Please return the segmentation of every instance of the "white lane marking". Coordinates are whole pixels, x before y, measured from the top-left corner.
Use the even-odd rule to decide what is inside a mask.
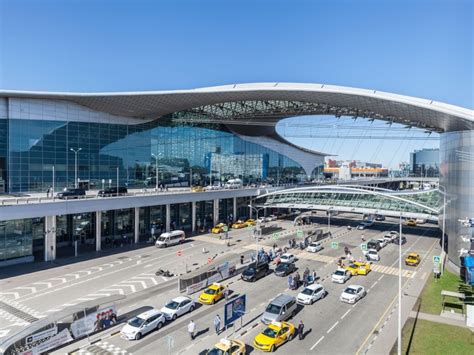
[[[326,336],[322,336],[310,349],[311,352],[325,337]]]
[[[162,278],[164,281],[168,281],[168,279],[166,277],[162,276]]]
[[[78,301],[88,301],[96,299],[95,297],[84,297],[76,299]]]
[[[343,314],[345,315],[342,315],[340,319],[342,319],[340,320],[344,319],[347,315],[352,309],[352,308],[348,310]]]
[[[64,283],[68,280],[65,278],[61,278],[57,277],[59,278],[52,278],[48,280],[59,280],[63,283]]]
[[[338,325],[339,321],[336,321],[334,325],[327,331],[327,335],[328,334]]]
[[[77,279],[81,276],[80,275],[76,274],[67,274],[64,276],[72,276],[76,279]]]
[[[52,313],[57,312],[61,310],[61,308],[57,308],[55,309],[51,309],[46,311],[46,313]]]
[[[77,305],[77,303],[66,303],[62,305],[68,307]]]
[[[115,291],[122,295],[124,295],[124,293],[123,289],[119,288],[107,288],[109,289],[105,289],[101,291],[107,292],[107,291],[111,292]]]
[[[385,275],[383,273],[378,279],[379,282]]]
[[[85,274],[89,275],[93,272],[89,270],[80,270],[82,271],[78,271],[78,273],[87,273]]]
[[[153,264],[150,264],[148,265],[143,266],[146,268],[154,266]]]
[[[119,283],[119,284],[113,286],[125,287],[129,287],[132,291],[132,293],[135,293],[136,291],[135,285],[132,285],[123,283]],[[126,282],[128,282],[127,280]]]
[[[36,293],[37,291],[36,287],[32,287],[22,286],[23,287],[18,287],[15,289],[26,289],[31,291],[31,293]]]
[[[52,287],[52,283],[51,282],[47,282],[43,281],[44,282],[36,282],[32,284],[35,285],[47,285],[47,288],[51,288]]]
[[[107,297],[111,295],[108,293],[97,293],[95,294],[90,294],[87,296],[96,297]]]
[[[144,281],[140,280],[130,280],[126,282],[131,283],[137,283],[141,284],[142,288],[144,289],[148,288],[147,284]]]
[[[378,280],[374,282],[370,288],[371,290],[378,282]]]
[[[1,296],[9,295],[13,295],[13,296],[15,300],[19,298],[19,293],[17,292],[4,292],[0,293]]]

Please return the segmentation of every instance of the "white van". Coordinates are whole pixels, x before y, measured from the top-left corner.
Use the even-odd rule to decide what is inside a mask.
[[[175,231],[162,233],[157,239],[155,245],[157,247],[166,247],[183,243],[185,239],[185,235],[184,231],[178,230],[173,230]]]
[[[225,189],[238,189],[242,188],[242,180],[240,179],[231,179],[227,181],[227,182],[224,186]]]

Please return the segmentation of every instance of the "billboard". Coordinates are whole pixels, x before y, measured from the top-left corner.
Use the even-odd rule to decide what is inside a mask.
[[[227,326],[231,324],[244,315],[246,311],[246,295],[244,294],[226,303],[224,309],[224,325]]]

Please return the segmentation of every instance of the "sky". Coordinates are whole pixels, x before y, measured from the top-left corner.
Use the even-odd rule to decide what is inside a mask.
[[[257,0],[161,0],[0,0],[0,89],[89,92],[181,89],[249,82],[291,82],[320,83],[365,88],[430,99],[474,109],[473,70],[473,1],[467,0]],[[339,139],[319,137],[318,126],[337,120],[326,117],[302,117],[288,120],[277,128],[291,141],[308,148],[337,155],[339,159],[373,160],[393,168],[401,161],[408,161],[410,150],[437,147],[438,140]],[[359,120],[345,123],[363,127],[369,123]],[[406,137],[420,134],[407,131]],[[380,137],[388,134],[376,132]]]

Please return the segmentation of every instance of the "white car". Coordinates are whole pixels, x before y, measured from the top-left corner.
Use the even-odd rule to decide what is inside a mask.
[[[379,242],[381,248],[383,248],[387,245],[387,241],[383,238],[378,238],[380,239],[374,239]]]
[[[314,253],[319,251],[323,249],[321,243],[313,242],[311,243],[310,243],[306,249],[309,253],[310,252]]]
[[[157,310],[154,309],[144,312],[129,320],[125,326],[121,330],[121,336],[126,339],[133,340],[139,340],[144,335],[156,329],[160,329],[164,325],[165,321],[165,315]]]
[[[357,225],[356,229],[359,230],[364,230],[366,226],[366,225],[365,223],[361,223]]]
[[[331,278],[332,282],[339,283],[343,284],[344,283],[352,277],[351,273],[347,270],[340,268],[339,268],[332,274]]]
[[[370,249],[365,252],[364,253],[365,256],[367,260],[374,261],[380,261],[380,256],[377,251],[378,250],[372,249]]]
[[[395,231],[390,231],[390,232],[385,234],[384,236],[384,240],[388,243],[392,242],[398,237],[399,233]]]
[[[267,217],[268,221],[275,221],[277,220],[277,216],[273,215],[270,215]]]
[[[323,298],[327,295],[327,292],[321,284],[313,284],[304,288],[304,290],[298,294],[297,298],[297,302],[305,305],[312,304],[316,301]]]
[[[280,260],[282,263],[286,263],[290,264],[295,262],[296,260],[295,256],[293,254],[289,253],[285,253],[281,255]]]
[[[161,309],[162,314],[163,313],[167,320],[174,320],[178,317],[188,312],[192,312],[195,308],[195,303],[190,297],[181,296],[173,299],[169,302]]]
[[[259,221],[257,222],[264,223],[269,221],[268,217],[260,217],[256,220]]]
[[[363,286],[355,285],[350,285],[343,291],[340,297],[340,301],[348,303],[353,304],[355,303],[366,295],[366,291],[364,287]]]
[[[223,188],[219,185],[210,185],[208,186],[207,186],[203,189],[206,191],[220,190]]]

